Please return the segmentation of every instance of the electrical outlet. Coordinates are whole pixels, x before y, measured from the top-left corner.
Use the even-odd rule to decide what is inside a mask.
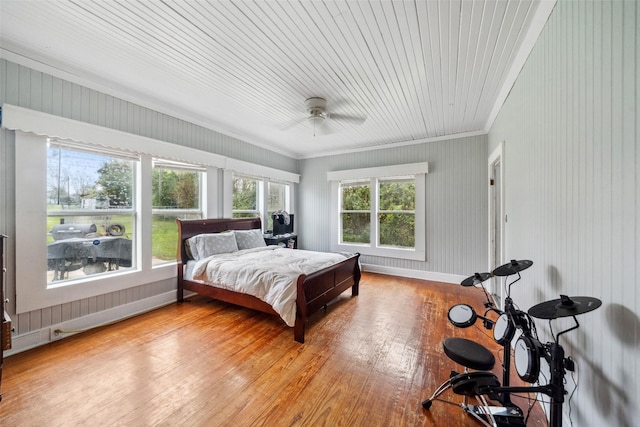
[[[55,327],[51,327],[53,328],[50,328],[50,341],[54,341],[63,338],[63,334],[61,332],[60,334],[59,328]]]

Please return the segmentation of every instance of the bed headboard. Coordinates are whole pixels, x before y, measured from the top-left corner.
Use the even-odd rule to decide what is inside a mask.
[[[261,219],[256,216],[251,218],[231,218],[209,219],[200,219],[188,220],[176,219],[178,227],[178,241],[177,256],[179,262],[186,263],[188,259],[185,246],[185,240],[196,235],[204,233],[215,233],[233,230],[238,230],[261,229]]]

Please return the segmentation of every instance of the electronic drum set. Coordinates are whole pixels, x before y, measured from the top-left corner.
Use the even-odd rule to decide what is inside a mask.
[[[486,329],[493,329],[493,339],[504,348],[502,384],[492,370],[495,364],[495,358],[492,352],[480,344],[464,338],[448,338],[443,341],[444,352],[452,360],[465,367],[464,373],[452,371],[449,379],[439,386],[428,400],[422,401],[422,406],[428,410],[436,398],[450,387],[454,393],[465,396],[460,407],[487,427],[525,426],[523,411],[510,400],[513,393],[542,393],[550,397],[550,427],[562,427],[562,407],[566,391],[564,387],[564,374],[575,369],[573,359],[565,357],[564,350],[559,343],[560,336],[579,327],[576,316],[596,309],[601,306],[601,301],[591,297],[570,297],[563,295],[558,299],[537,304],[525,312],[516,308],[510,295],[511,286],[521,278],[520,272],[530,267],[534,262],[527,260],[513,260],[488,273],[476,273],[460,283],[466,287],[480,285],[486,296],[484,315],[478,315],[470,305],[458,304],[451,307],[448,313],[449,320],[455,327],[464,328],[473,326],[479,318]],[[552,320],[571,316],[576,324],[554,336],[554,341],[543,344],[539,342],[533,318]],[[495,276],[507,278],[517,276],[508,286],[503,311],[495,307],[482,283]],[[540,372],[540,362],[543,357],[550,366],[550,379],[547,385],[510,386],[512,342],[517,330],[521,331],[513,348],[513,355],[516,372],[520,379],[531,384],[537,383]],[[466,399],[472,396],[481,404],[471,406]],[[486,398],[501,404],[501,406],[490,406]],[[490,313],[498,316],[495,321],[486,316]]]

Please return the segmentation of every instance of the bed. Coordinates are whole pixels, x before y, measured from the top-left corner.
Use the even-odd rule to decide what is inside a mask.
[[[304,344],[306,323],[309,316],[326,306],[331,301],[350,288],[352,296],[358,296],[360,276],[359,254],[332,254],[338,257],[336,261],[317,270],[307,271],[310,267],[301,263],[298,267],[302,272],[292,277],[289,306],[293,306],[293,320],[283,315],[278,304],[271,305],[263,298],[232,289],[226,281],[227,277],[219,283],[211,282],[208,277],[203,276],[212,270],[210,264],[216,263],[221,264],[220,257],[229,259],[229,264],[242,262],[229,257],[247,255],[255,257],[244,265],[257,264],[254,260],[263,257],[262,252],[277,253],[279,258],[297,256],[306,252],[295,249],[278,248],[271,246],[264,248],[251,248],[247,246],[238,245],[237,253],[227,254],[221,248],[217,255],[208,256],[212,246],[203,249],[202,241],[210,242],[211,237],[218,239],[215,243],[228,241],[228,233],[237,236],[262,235],[260,218],[236,218],[234,219],[219,219],[177,220],[179,236],[177,258],[178,302],[184,301],[184,290],[190,291],[212,298],[281,317],[286,324],[293,327],[295,340]],[[243,281],[248,273],[239,274],[239,282]],[[242,288],[248,286],[244,283],[237,283]],[[282,279],[274,279],[274,283],[280,283]],[[320,255],[329,256],[329,253],[316,253]],[[330,261],[323,259],[324,265]],[[298,260],[291,263],[298,265]],[[276,273],[277,268],[271,272]]]

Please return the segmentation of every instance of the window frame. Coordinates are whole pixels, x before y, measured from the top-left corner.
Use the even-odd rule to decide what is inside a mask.
[[[300,175],[293,173],[151,138],[8,104],[2,104],[2,128],[13,131],[16,175],[15,198],[16,217],[15,222],[15,238],[16,315],[95,297],[166,280],[175,280],[177,273],[175,263],[167,263],[153,266],[151,257],[152,209],[152,158],[156,157],[200,165],[207,168],[206,187],[203,203],[204,215],[211,218],[229,217],[231,207],[228,201],[227,175],[233,171],[252,171],[260,175],[292,183],[299,183]],[[138,226],[136,230],[135,269],[101,277],[96,277],[56,287],[47,286],[46,239],[42,238],[43,227],[34,227],[34,224],[46,224],[47,179],[46,174],[47,159],[46,150],[46,139],[51,137],[80,144],[90,144],[101,149],[120,151],[140,156],[140,166],[136,172],[135,181],[137,186],[136,201],[139,211],[135,219]],[[219,187],[221,177],[224,187]]]
[[[262,213],[261,207],[262,203],[264,191],[264,181],[260,178],[241,173],[233,173],[231,180],[232,180],[232,197],[233,197],[235,186],[233,183],[236,178],[240,177],[246,180],[256,181],[255,209],[241,209],[237,210],[232,208],[232,218],[236,218],[235,214],[248,214],[252,215],[256,217],[261,217]]]
[[[331,187],[331,222],[330,243],[332,251],[339,251],[358,252],[364,255],[380,256],[384,257],[426,261],[426,176],[428,169],[428,163],[409,164],[328,172],[327,177]],[[378,225],[379,219],[378,181],[397,177],[413,177],[415,184],[415,243],[414,248],[380,245]],[[342,189],[341,182],[370,181],[370,195],[371,199],[370,208],[370,243],[348,243],[342,242],[341,229],[341,205]]]
[[[138,189],[137,182],[137,173],[140,168],[140,155],[130,155],[120,151],[101,149],[88,144],[83,145],[59,140],[55,138],[47,138],[47,151],[52,143],[57,145],[59,150],[67,150],[78,153],[96,154],[113,159],[125,160],[132,162],[132,169],[131,184],[132,188],[131,201],[131,206],[121,208],[111,207],[104,209],[84,209],[80,208],[66,209],[48,209],[49,198],[47,194],[46,223],[50,217],[64,217],[68,218],[79,217],[97,217],[130,216],[132,224],[126,235],[131,235],[132,247],[132,267],[123,267],[121,271],[117,270],[105,271],[98,276],[87,275],[79,277],[47,281],[47,287],[58,287],[85,281],[90,278],[98,278],[136,269],[136,257],[135,252],[138,246],[136,241],[137,235],[136,230],[139,225],[136,219],[140,217],[137,193]],[[49,158],[47,153],[47,174],[49,171]],[[94,223],[99,226],[97,218]]]
[[[247,179],[255,180],[257,185],[256,188],[256,210],[236,210],[231,207],[231,217],[235,217],[234,214],[239,213],[251,213],[260,218],[262,226],[262,230],[267,231],[271,212],[276,212],[268,210],[269,184],[285,185],[285,191],[284,193],[285,205],[283,209],[289,213],[292,213],[293,187],[294,183],[276,179],[272,179],[265,177],[259,177],[244,173],[234,172],[230,176],[231,200],[233,195],[233,181],[238,176]]]
[[[203,166],[190,163],[180,162],[158,157],[152,157],[152,180],[153,178],[153,173],[156,168],[173,170],[192,171],[198,173],[198,208],[194,209],[187,209],[173,208],[167,209],[151,206],[151,219],[153,224],[154,215],[161,215],[174,216],[182,218],[197,219],[205,218],[206,207],[205,206],[207,187],[207,168]],[[149,255],[152,260],[153,268],[177,262],[177,250],[174,259],[153,263],[153,246]],[[153,243],[153,229],[152,231],[151,238]]]

